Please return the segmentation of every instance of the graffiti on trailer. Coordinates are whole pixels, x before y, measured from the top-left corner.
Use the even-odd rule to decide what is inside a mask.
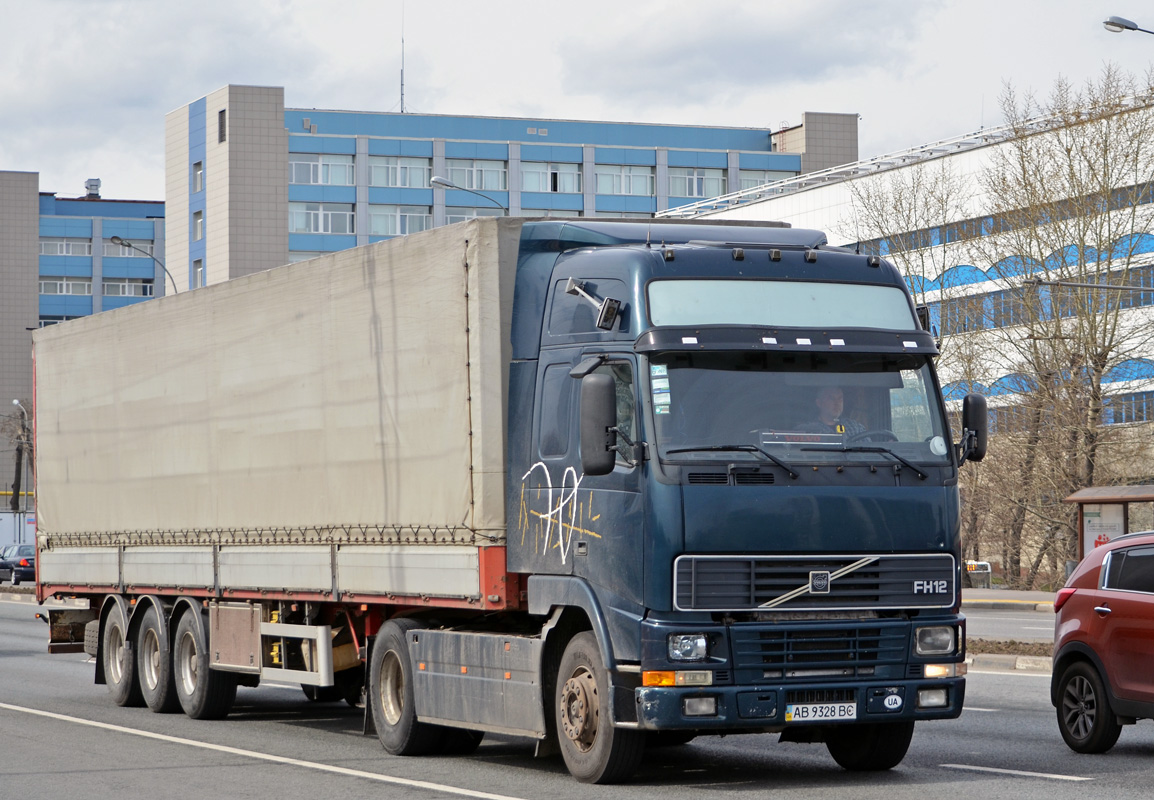
[[[578,494],[584,475],[579,476],[573,467],[565,468],[560,487],[554,487],[548,467],[539,460],[522,477],[522,484],[519,520],[523,541],[525,534],[532,525],[531,517],[537,517],[538,536],[537,540],[542,548],[542,555],[547,555],[550,549],[559,549],[562,564],[566,563],[575,533],[600,538],[598,534],[584,527],[587,511],[590,521],[596,521],[600,515],[592,516],[592,492],[588,493],[589,509],[585,508],[578,500]],[[545,494],[546,504],[544,512],[530,509],[526,494],[527,490],[538,495]],[[538,469],[543,476],[543,485],[527,488],[525,483]]]

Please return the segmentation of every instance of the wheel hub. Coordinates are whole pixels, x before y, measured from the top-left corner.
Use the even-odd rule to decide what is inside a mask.
[[[563,730],[566,736],[583,750],[588,750],[596,738],[599,715],[599,703],[595,680],[588,671],[583,670],[566,681],[562,689],[561,708],[561,721]]]

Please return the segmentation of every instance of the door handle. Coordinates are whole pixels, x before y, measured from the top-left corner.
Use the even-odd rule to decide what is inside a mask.
[[[1093,609],[1097,613],[1105,615],[1111,613],[1111,609],[1106,606],[1098,606]]]

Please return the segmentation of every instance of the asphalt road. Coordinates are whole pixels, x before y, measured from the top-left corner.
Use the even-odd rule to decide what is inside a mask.
[[[1031,798],[1148,798],[1149,764],[1154,752],[1154,722],[1128,727],[1114,750],[1103,756],[1078,756],[1062,744],[1048,699],[1049,675],[1042,673],[971,672],[968,683],[967,709],[959,720],[920,725],[905,762],[888,773],[852,774],[839,769],[821,745],[777,744],[775,735],[699,739],[687,746],[652,751],[632,784],[592,788],[571,780],[558,759],[533,760],[531,744],[523,740],[488,738],[474,757],[396,758],[385,755],[374,737],[361,735],[361,713],[342,704],[309,705],[298,688],[241,689],[236,710],[226,721],[206,722],[112,705],[103,687],[93,685],[93,668],[83,655],[47,655],[44,625],[33,619],[33,605],[0,603],[0,798],[57,798],[72,796],[85,800],[323,797],[446,798],[652,798],[656,800],[696,800],[722,792],[792,798],[881,798],[899,800],[959,796]]]
[[[967,608],[963,610],[967,619],[966,628],[968,637],[996,640],[1014,640],[1022,642],[1053,642],[1055,615],[1051,610],[1043,611],[1036,611],[1026,608],[1011,610],[980,608]]]

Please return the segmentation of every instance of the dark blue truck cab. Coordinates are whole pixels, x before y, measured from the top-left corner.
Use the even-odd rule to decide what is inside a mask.
[[[570,770],[583,780],[618,780],[633,771],[645,741],[683,741],[703,733],[780,732],[783,741],[825,742],[838,763],[851,770],[889,769],[904,758],[916,721],[959,717],[964,700],[965,621],[960,611],[959,465],[985,454],[985,405],[981,397],[967,397],[962,441],[953,444],[933,363],[937,345],[920,323],[902,275],[887,261],[828,246],[820,232],[777,227],[577,221],[524,224],[514,303],[509,391],[507,503],[509,572],[526,576],[528,610],[565,632],[559,672],[541,671],[557,703],[552,725]]]

